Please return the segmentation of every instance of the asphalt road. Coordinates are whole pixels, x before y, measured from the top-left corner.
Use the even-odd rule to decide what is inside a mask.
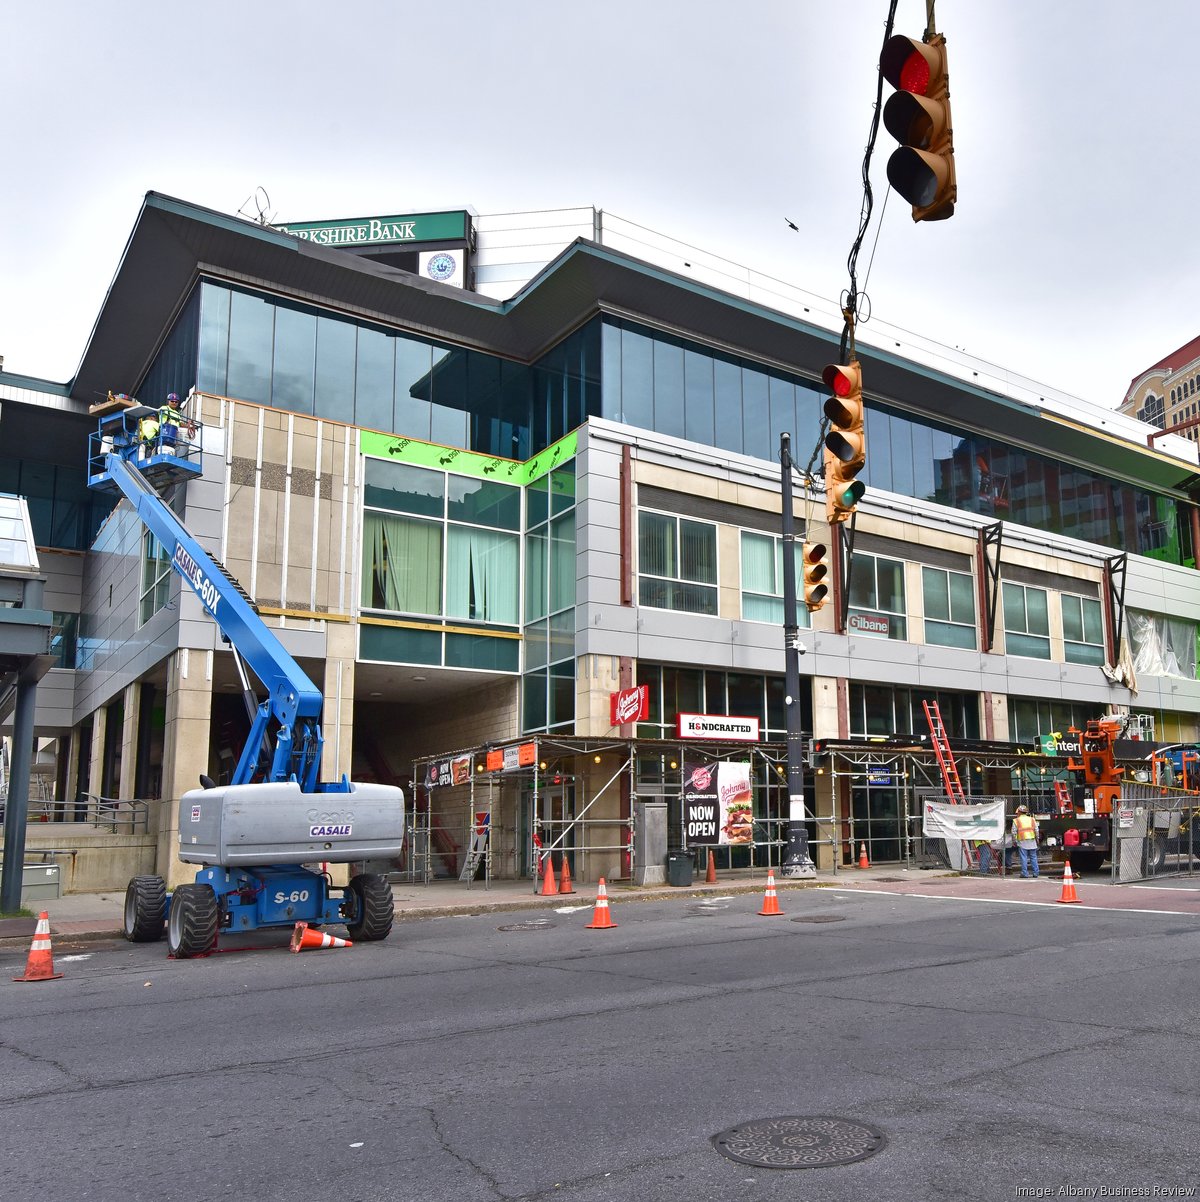
[[[398,924],[387,943],[295,955],[278,947],[235,950],[186,963],[167,960],[164,945],[54,944],[58,982],[9,983],[24,967],[24,953],[0,951],[0,1191],[7,1202],[212,1199],[462,1202],[557,1198],[578,1202],[720,1202],[786,1199],[1008,1199],[1024,1196],[1170,1196],[1152,1190],[1200,1187],[1195,1133],[1200,1123],[1200,1037],[1196,1034],[1200,917],[1163,907],[1147,912],[814,888],[781,894],[782,916],[761,917],[759,896],[612,904],[616,930],[586,930],[593,909],[581,899],[556,911],[447,917]],[[719,1132],[769,1117],[832,1117],[870,1126],[887,1140],[879,1152],[852,1164],[800,1169],[759,1168],[725,1158],[711,1142]]]

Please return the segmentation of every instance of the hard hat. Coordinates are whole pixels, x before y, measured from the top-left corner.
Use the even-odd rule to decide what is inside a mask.
[[[1016,812],[1019,814],[1028,813],[1028,807],[1023,804],[1017,807]]]
[[[170,404],[179,404],[180,399],[177,393],[171,392],[167,397],[167,402]]]

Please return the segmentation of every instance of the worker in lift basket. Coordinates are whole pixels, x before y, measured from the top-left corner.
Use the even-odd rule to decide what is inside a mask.
[[[169,455],[174,453],[180,425],[183,419],[180,410],[180,399],[177,393],[171,392],[168,396],[164,405],[160,407],[158,418],[160,426],[162,447]]]
[[[1038,854],[1038,823],[1030,814],[1027,806],[1023,804],[1017,807],[1012,826],[1012,834],[1017,846],[1020,857],[1021,878],[1039,877]]]

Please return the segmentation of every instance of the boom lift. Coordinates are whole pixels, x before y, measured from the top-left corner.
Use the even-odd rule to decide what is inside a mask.
[[[139,942],[161,939],[165,922],[170,955],[181,958],[207,954],[221,931],[293,926],[298,920],[314,924],[344,923],[353,940],[386,939],[393,923],[394,899],[386,876],[355,874],[339,895],[327,874],[304,866],[313,863],[345,863],[400,855],[405,829],[404,792],[393,786],[320,781],[322,694],[257,613],[250,599],[217,560],[208,554],[157,491],[202,474],[201,427],[192,419],[173,430],[174,440],[141,441],[138,423],[157,411],[136,405],[102,418],[89,446],[88,486],[121,493],[170,557],[171,566],[189,583],[233,650],[248,698],[254,698],[243,662],[266,688],[267,698],[253,705],[251,731],[229,785],[217,786],[206,777],[179,800],[179,858],[201,866],[193,883],[180,885],[169,896],[161,876],[136,876],[128,883],[123,927],[128,940]]]

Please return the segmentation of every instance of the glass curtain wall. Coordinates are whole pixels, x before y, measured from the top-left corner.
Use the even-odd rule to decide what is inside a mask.
[[[575,463],[571,460],[525,488],[526,507],[524,629],[525,662],[522,683],[522,729],[527,733],[552,730],[573,731],[575,715],[576,492]]]
[[[183,393],[193,382],[203,391],[435,443],[515,459],[526,459],[579,426],[600,408],[600,321],[582,326],[533,365],[525,365],[352,320],[312,307],[203,280],[147,377],[158,388],[169,378],[173,390]]]
[[[868,397],[866,423],[868,454],[862,477],[867,486],[1179,563],[1191,562],[1191,529],[1173,500],[990,438],[943,428],[889,408]],[[603,329],[603,417],[777,462],[780,432],[791,432],[795,459],[803,463],[817,440],[825,391],[815,382],[703,348],[621,319],[608,318]]]

